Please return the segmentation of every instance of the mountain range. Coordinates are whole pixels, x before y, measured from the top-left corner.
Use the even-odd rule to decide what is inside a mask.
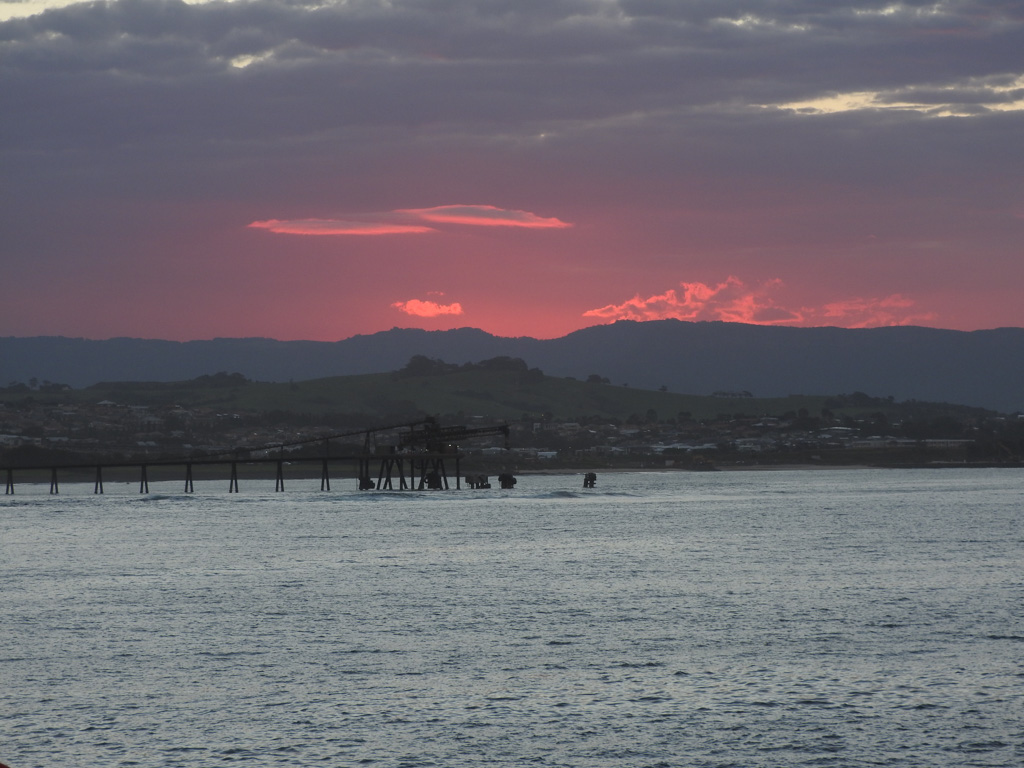
[[[284,341],[262,338],[223,338],[183,342],[128,338],[101,340],[60,337],[0,337],[0,384],[46,380],[79,388],[103,381],[178,381],[218,372],[239,373],[255,381],[291,381],[398,370],[417,355],[459,364],[504,356],[520,358],[549,375],[586,378],[595,374],[615,384],[693,394],[746,391],[759,397],[862,392],[878,397],[956,403],[1007,412],[1024,411],[1024,328],[1004,328],[969,332],[909,326],[860,329],[761,326],[733,323],[664,320],[643,322],[627,321],[586,328],[553,340],[494,336],[476,328],[431,331],[398,328],[334,342]]]

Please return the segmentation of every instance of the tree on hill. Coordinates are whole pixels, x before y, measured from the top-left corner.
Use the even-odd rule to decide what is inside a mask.
[[[193,379],[191,383],[206,387],[219,388],[238,386],[247,384],[249,381],[242,373],[236,373],[219,372],[212,375],[206,374]]]
[[[448,364],[441,360],[432,358],[422,355],[414,355],[404,367],[395,373],[398,378],[441,375],[459,370],[459,366],[455,364]]]
[[[506,372],[523,374],[530,373],[539,376],[543,375],[539,369],[529,369],[528,364],[520,358],[505,356],[500,356],[484,360],[477,363],[467,363],[461,366],[444,362],[443,360],[430,358],[423,355],[414,355],[404,367],[395,373],[398,378],[424,376],[432,376],[449,374],[464,371],[473,371]]]

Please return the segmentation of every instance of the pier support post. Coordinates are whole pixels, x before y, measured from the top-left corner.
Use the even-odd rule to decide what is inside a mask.
[[[187,493],[193,493],[194,491],[192,468],[192,463],[186,463],[186,472],[184,492]]]
[[[51,471],[50,495],[59,494],[59,489],[57,473],[57,468],[52,466]]]
[[[139,490],[140,494],[149,492],[148,474],[147,465],[143,464],[141,465],[140,484],[140,488]]]
[[[435,457],[428,459],[421,459],[421,465],[418,486],[419,491],[425,488],[432,490],[449,490],[449,485],[443,460]]]
[[[283,462],[280,458],[276,463],[276,473],[275,492],[280,492],[284,491]]]
[[[370,462],[369,458],[359,458],[359,472],[358,470],[359,479],[358,484],[359,490],[370,490],[378,487],[374,482],[370,476]]]
[[[328,461],[325,457],[322,461],[321,490],[322,491],[330,491],[330,481],[328,471]]]
[[[6,484],[5,495],[14,495],[14,488],[13,469],[8,467],[6,474]]]
[[[397,471],[400,491],[410,489],[415,473],[415,458],[410,458],[410,480],[407,484],[404,469],[404,459],[400,456],[386,456],[381,461],[376,489],[383,490],[394,490],[392,474]],[[369,474],[369,459],[366,459],[366,473]]]
[[[96,469],[96,473],[94,487],[94,494],[104,494],[102,472],[102,465],[97,465]]]
[[[237,462],[231,462],[231,471],[229,483],[229,493],[235,492],[235,493],[239,492],[237,470]]]

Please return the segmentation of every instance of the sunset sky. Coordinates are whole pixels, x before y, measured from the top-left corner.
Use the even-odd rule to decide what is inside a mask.
[[[613,320],[671,318],[814,326],[922,325],[968,330],[1024,324],[1024,4],[1017,1],[886,2],[829,0],[248,0],[202,3],[144,0],[90,3],[0,2],[0,336],[146,337],[183,340],[228,337],[334,340],[396,327],[477,327],[498,335],[548,338]]]

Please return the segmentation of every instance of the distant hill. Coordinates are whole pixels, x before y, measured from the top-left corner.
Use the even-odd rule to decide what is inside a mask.
[[[721,422],[775,416],[799,431],[846,423],[846,419],[869,420],[869,431],[929,430],[930,437],[963,437],[965,425],[975,428],[991,421],[996,412],[969,406],[919,401],[899,402],[862,393],[758,398],[742,392],[696,395],[613,385],[595,374],[586,380],[546,375],[517,358],[501,357],[459,365],[415,355],[404,368],[394,372],[320,378],[287,383],[249,381],[240,374],[220,373],[177,382],[102,382],[79,389],[48,385],[33,389],[23,384],[0,390],[0,403],[11,407],[0,411],[11,424],[28,414],[38,430],[55,421],[70,433],[87,434],[122,417],[115,415],[139,407],[173,420],[181,418],[180,410],[191,411],[209,429],[212,422],[229,431],[237,419],[254,418],[288,428],[327,424],[348,429],[385,424],[401,424],[435,415],[444,423],[491,422],[614,422],[630,424]],[[1016,425],[1016,419],[1003,420],[1006,425]]]
[[[618,385],[699,395],[746,391],[760,397],[784,397],[791,394],[830,394],[861,391],[875,396],[961,404],[1009,412],[1024,410],[1024,328],[1007,328],[970,332],[914,327],[863,329],[772,327],[730,323],[665,320],[593,326],[553,340],[497,337],[471,327],[441,332],[399,328],[336,342],[289,341],[254,338],[179,342],[122,338],[99,341],[58,337],[0,338],[0,383],[35,380],[65,383],[77,388],[103,381],[179,381],[217,372],[237,372],[256,381],[284,382],[400,370],[415,354],[460,364],[503,356],[520,358],[551,376],[586,378],[594,373]]]
[[[766,399],[762,398],[696,396],[547,376],[518,359],[500,358],[459,366],[453,364],[415,365],[415,359],[400,371],[305,380],[293,383],[251,382],[236,374],[218,374],[180,382],[103,382],[80,389],[0,389],[0,402],[19,403],[26,401],[55,408],[59,405],[88,406],[102,402],[159,409],[171,408],[210,409],[223,413],[260,413],[288,419],[308,415],[315,420],[329,416],[347,425],[402,423],[434,414],[447,423],[479,418],[504,421],[529,420],[583,421],[595,418],[628,421],[675,418],[682,412],[701,420],[724,414],[779,415],[804,409],[817,415],[829,403],[836,414],[894,409],[887,401],[851,402],[848,408],[825,396]],[[930,410],[928,414],[968,411],[960,406]]]

